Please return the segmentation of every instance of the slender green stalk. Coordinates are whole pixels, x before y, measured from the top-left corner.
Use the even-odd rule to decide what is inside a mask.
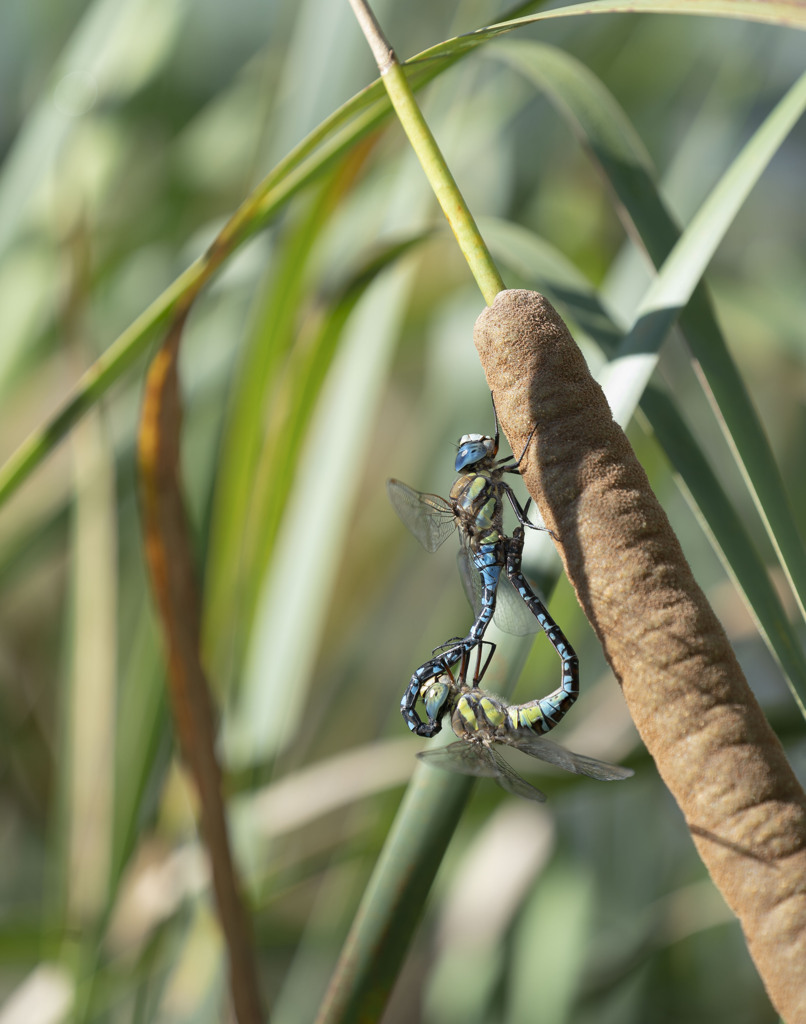
[[[414,774],[343,947],[337,966],[316,1019],[316,1024],[346,1024],[351,1021],[380,1019],[401,967],[402,960],[420,920],[423,906],[447,847],[462,813],[471,788],[470,778],[437,772],[421,764]]]
[[[492,304],[496,296],[505,286],[471,213],[417,104],[405,73],[365,0],[349,0],[361,28],[370,46],[392,105],[454,234],[461,250],[488,306]]]

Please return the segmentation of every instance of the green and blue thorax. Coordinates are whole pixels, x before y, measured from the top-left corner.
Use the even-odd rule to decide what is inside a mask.
[[[473,555],[483,552],[492,554],[492,548],[496,548],[496,554],[501,554],[500,565],[505,561],[501,543],[503,536],[503,482],[493,474],[471,471],[460,475],[455,481],[450,492],[450,500],[457,523]]]

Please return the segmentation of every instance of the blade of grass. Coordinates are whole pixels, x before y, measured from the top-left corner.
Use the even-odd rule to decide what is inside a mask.
[[[117,547],[115,510],[114,463],[106,442],[103,424],[95,414],[87,419],[75,436],[77,487],[75,533],[75,588],[73,626],[74,635],[69,708],[71,765],[67,776],[70,789],[70,840],[67,861],[64,866],[69,918],[80,927],[95,922],[107,904],[111,871],[113,824],[113,776],[108,767],[116,756],[115,695],[117,656]]]
[[[316,1020],[316,1024],[337,1024],[350,1021],[380,1019],[406,951],[420,920],[421,912],[435,876],[462,812],[472,784],[471,779],[438,772],[423,765],[418,765],[363,897]]]
[[[453,52],[464,52],[488,40],[520,27],[551,19],[579,16],[628,13],[714,17],[753,21],[806,30],[806,10],[801,3],[793,3],[788,0],[665,0],[634,0],[628,3],[621,0],[589,0],[589,2],[574,4],[523,17],[512,18],[438,44],[414,59],[431,58]]]
[[[367,154],[360,150],[356,158],[332,165],[314,197],[295,224],[289,224],[275,250],[268,285],[247,344],[229,404],[229,412],[221,444],[208,549],[203,618],[203,637],[213,676],[222,684],[236,671],[234,650],[242,650],[242,638],[248,635],[248,603],[241,591],[245,565],[255,576],[251,549],[246,536],[253,509],[258,518],[266,509],[254,507],[255,469],[267,442],[265,425],[271,393],[280,405],[287,399],[279,380],[281,368],[294,346],[312,252],[326,221],[354,182]]]
[[[318,401],[314,420],[305,428],[305,442],[298,459],[269,571],[263,574],[237,703],[224,722],[227,763],[239,767],[267,759],[298,735],[318,652],[318,640],[334,602],[340,600],[339,571],[344,557],[345,537],[354,519],[354,499],[363,475],[363,460],[372,438],[371,427],[383,394],[403,314],[410,300],[411,269],[401,264],[378,276],[358,303]],[[311,495],[322,495],[322,500],[311,500]]]
[[[719,182],[663,263],[662,269],[644,297],[629,335],[625,338],[619,357],[629,360],[636,356],[644,363],[643,373],[652,372],[642,354],[655,348],[660,332],[664,332],[695,291],[694,287],[746,197],[806,107],[806,77],[805,73],[771,112]],[[710,309],[705,314],[705,294],[696,296],[680,322],[708,383],[714,412],[733,451],[802,614],[806,619],[806,554],[787,493],[764,430],[743,381],[719,331],[707,329],[713,321]]]
[[[279,386],[286,399],[285,404],[277,403],[253,477],[254,495],[253,507],[249,519],[248,556],[252,586],[245,603],[244,618],[248,629],[253,619],[260,581],[274,554],[278,534],[309,423],[331,367],[348,320],[371,285],[383,271],[393,266],[400,258],[420,244],[428,235],[419,236],[386,246],[345,281],[324,309],[315,314],[311,338],[303,348],[296,350]]]
[[[74,484],[72,611],[70,627],[70,664],[62,715],[63,754],[58,779],[61,788],[56,832],[59,882],[64,897],[61,909],[74,954],[71,965],[76,979],[75,1021],[84,1021],[94,985],[99,933],[108,907],[113,827],[113,785],[107,766],[114,755],[116,740],[114,707],[117,657],[117,599],[118,595],[114,460],[101,410],[96,410],[73,436]],[[87,331],[87,300],[91,266],[89,239],[82,202],[75,198],[63,241],[69,254],[70,279],[61,319],[62,332],[73,353],[81,354]]]

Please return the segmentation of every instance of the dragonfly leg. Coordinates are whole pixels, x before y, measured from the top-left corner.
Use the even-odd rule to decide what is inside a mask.
[[[559,627],[550,616],[545,606],[532,590],[522,572],[521,561],[524,538],[523,527],[517,527],[507,545],[507,575],[520,596],[535,616],[546,635],[560,657],[562,664],[562,681],[560,687],[546,697],[521,705],[512,705],[508,710],[509,721],[512,728],[528,727],[537,733],[546,733],[558,724],[575,702],[579,694],[579,662],[576,654]]]
[[[488,641],[479,644],[476,648],[476,665],[472,682],[472,688],[477,688],[486,672],[496,648],[496,644]],[[462,685],[466,685],[467,673],[467,665],[469,665],[469,659],[470,651],[468,651],[467,662],[463,662],[463,667],[458,682]],[[483,648],[486,646],[489,650],[482,664]]]
[[[524,527],[548,533],[556,540],[555,534],[546,526],[533,523],[528,519],[528,511],[532,501],[531,496],[527,501],[525,506],[521,506],[516,496],[511,488],[507,484],[502,484],[504,491],[508,498],[520,525]]]
[[[527,438],[526,442],[520,456],[516,459],[514,453],[510,456],[501,459],[498,463],[498,467],[506,472],[521,473],[519,468],[525,457],[529,447],[537,429],[537,424],[535,424]],[[498,451],[498,442],[499,432],[497,414],[493,405],[494,409],[496,429],[495,440],[495,450]],[[506,464],[512,462],[512,467]]]
[[[439,645],[432,650],[432,654],[436,656],[440,652],[445,652],[453,649],[457,646],[463,644],[467,637],[456,636]]]

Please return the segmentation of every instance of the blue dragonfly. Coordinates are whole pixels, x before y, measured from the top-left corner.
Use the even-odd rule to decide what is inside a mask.
[[[424,723],[415,709],[425,683],[458,663],[464,654],[480,643],[495,612],[499,594],[501,608],[496,620],[503,630],[522,636],[542,628],[562,659],[562,693],[572,704],[578,694],[578,659],[572,647],[524,577],[521,566],[524,528],[545,529],[529,522],[526,508],[522,507],[503,475],[517,474],[527,448],[517,460],[512,455],[498,460],[499,430],[496,415],[496,435],[467,434],[460,439],[455,464],[458,475],[447,498],[417,491],[394,479],[387,481],[388,494],[399,517],[425,549],[435,552],[458,527],[460,539],[459,564],[461,577],[475,611],[475,619],[466,637],[453,639],[436,649],[442,652],[415,671],[401,701],[401,712],[409,728],[418,735],[433,736],[442,728],[439,720],[431,718]],[[511,538],[505,535],[503,522],[504,500],[508,500],[519,523]]]
[[[566,749],[545,738],[544,734],[558,723],[571,705],[567,700],[562,705],[548,697],[518,705],[508,705],[478,687],[492,656],[494,645],[482,642],[476,649],[476,667],[471,684],[467,678],[472,652],[465,651],[459,661],[457,675],[450,668],[424,683],[420,695],[430,716],[439,719],[450,714],[451,726],[459,740],[447,746],[420,752],[417,756],[433,767],[468,775],[493,778],[506,792],[539,802],[545,801],[545,794],[520,776],[499,753],[497,745],[509,746],[564,770],[602,781],[623,780],[635,774],[631,769],[601,761]],[[491,648],[482,666],[482,649],[485,645]]]

